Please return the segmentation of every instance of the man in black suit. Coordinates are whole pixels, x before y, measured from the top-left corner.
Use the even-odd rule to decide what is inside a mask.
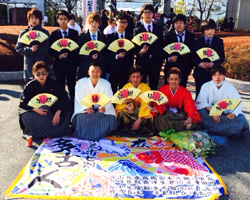
[[[215,34],[216,24],[214,20],[212,19],[208,19],[210,20],[203,21],[201,25],[201,30],[204,35],[194,41],[193,50],[193,60],[195,67],[194,75],[195,79],[196,87],[196,97],[197,97],[203,84],[211,80],[210,72],[212,67],[216,64],[220,64],[224,62],[225,58],[224,47],[223,40],[214,35]],[[198,50],[202,48],[207,47],[211,48],[216,51],[220,58],[220,59],[214,62],[212,62],[208,59],[201,59],[196,52]]]
[[[166,75],[167,75],[168,70],[173,67],[175,67],[179,68],[182,73],[182,76],[180,84],[181,86],[186,87],[188,77],[193,67],[192,59],[192,55],[191,52],[185,55],[169,54],[164,51],[165,53],[166,62],[164,71],[165,77],[164,79],[166,84],[167,79]],[[175,31],[172,32],[166,35],[166,38],[164,43],[164,47],[168,45],[169,44],[177,42],[183,43],[188,46],[189,49],[192,50],[192,48],[194,40],[194,34],[191,33],[187,31],[185,31],[186,18],[183,14],[179,14],[174,17],[173,22]]]
[[[127,52],[124,51],[120,52],[119,51],[115,53],[113,51],[107,50],[107,60],[109,76],[109,81],[111,84],[112,88],[114,94],[117,90],[118,84],[120,89],[128,82],[129,76],[129,69],[133,66],[134,58],[134,51],[133,49]],[[117,16],[116,20],[117,24],[117,31],[111,34],[107,35],[107,48],[114,40],[121,39],[127,39],[131,41],[132,39],[132,35],[125,31],[126,28],[128,24],[128,15],[124,13],[122,13]]]
[[[101,23],[101,19],[100,15],[96,12],[90,12],[86,20],[86,23],[88,27],[88,31],[81,33],[81,34],[78,38],[78,44],[80,49],[85,43],[90,41],[93,40],[97,40],[106,43],[106,38],[103,33],[101,33],[98,29]],[[82,78],[90,76],[88,74],[89,67],[91,62],[95,61],[99,61],[97,62],[100,63],[100,67],[102,71],[102,73],[101,77],[104,78],[106,77],[106,73],[105,56],[106,48],[102,49],[102,51],[98,52],[92,51],[88,56],[86,55],[79,55],[80,59],[78,75],[78,80]]]
[[[148,75],[149,77],[149,85],[152,90],[157,90],[161,67],[162,67],[162,59],[163,37],[163,33],[162,28],[158,25],[153,23],[152,19],[154,14],[154,8],[152,4],[146,4],[142,6],[140,15],[142,20],[143,20],[143,23],[134,29],[134,36],[135,36],[140,33],[145,32],[151,32],[157,36],[158,38],[154,43],[148,46],[149,45],[144,45],[140,46],[136,45],[136,65],[138,65],[142,67],[142,73],[143,77],[142,81],[145,82]]]
[[[78,50],[71,51],[67,52],[59,52],[52,49],[50,49],[50,53],[54,58],[54,62],[53,67],[55,72],[56,80],[60,83],[64,89],[65,87],[65,77],[67,80],[67,85],[70,95],[70,100],[72,107],[74,104],[75,88],[76,78],[77,58],[77,54]],[[68,28],[67,23],[68,25],[69,13],[63,10],[59,10],[56,16],[56,19],[60,27],[60,28],[52,32],[50,37],[50,41],[51,45],[57,40],[63,38],[68,38],[76,42],[78,37],[78,32],[72,29]]]

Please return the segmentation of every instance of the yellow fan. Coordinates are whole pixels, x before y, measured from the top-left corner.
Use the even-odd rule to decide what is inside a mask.
[[[123,104],[125,100],[130,99],[135,99],[141,92],[141,90],[134,88],[124,88],[122,89],[121,89],[115,93],[112,99],[112,103],[119,104]]]
[[[158,39],[158,38],[155,34],[147,32],[143,32],[138,34],[132,39],[132,43],[133,42],[139,46],[146,43],[150,45]]]
[[[119,50],[123,50],[128,51],[134,48],[135,47],[133,43],[127,39],[118,39],[114,41],[109,45],[108,50],[110,50],[116,53]]]
[[[241,102],[239,99],[226,99],[222,100],[218,102],[211,108],[209,116],[220,116],[223,112],[228,113],[232,113],[237,107]]]
[[[97,40],[91,40],[93,41],[89,41],[84,44],[81,48],[79,54],[82,55],[89,55],[92,51],[96,51],[100,52],[106,45],[102,42]]]
[[[213,62],[220,59],[220,58],[216,51],[210,48],[206,47],[205,47],[203,48],[202,48],[196,51],[196,52],[201,59],[205,59],[206,58],[210,60],[212,62]]]
[[[30,31],[29,31],[22,35],[20,39],[19,37],[19,42],[24,44],[29,45],[33,42],[37,42],[41,43],[43,42],[49,38],[48,35],[47,35],[41,31],[36,30],[32,30]]]
[[[39,94],[35,96],[28,102],[28,106],[35,108],[47,107],[51,107],[58,99],[57,97],[51,94],[47,93],[43,93]]]
[[[107,96],[103,94],[99,93],[94,93],[90,94],[82,98],[82,101],[81,99],[80,104],[86,107],[91,107],[91,106],[96,104],[102,107],[111,102],[111,99]]]
[[[158,104],[159,105],[163,104],[168,102],[168,97],[167,99],[166,95],[159,91],[155,90],[149,90],[151,91],[147,91],[143,93],[139,96],[144,102],[148,104],[152,102],[154,102]]]
[[[73,51],[79,47],[77,43],[70,39],[66,38],[63,38],[59,39],[52,44],[51,47],[53,49],[59,52],[64,51]]]
[[[180,53],[178,54],[182,55],[190,53],[190,50],[188,46],[182,43],[175,42],[177,43],[172,43],[164,47],[164,51],[165,51],[169,54],[176,53]]]

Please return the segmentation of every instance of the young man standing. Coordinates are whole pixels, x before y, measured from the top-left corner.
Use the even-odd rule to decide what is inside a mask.
[[[109,78],[109,80],[114,94],[117,90],[118,85],[120,89],[128,82],[129,76],[129,69],[133,66],[134,56],[134,51],[133,49],[127,52],[123,51],[119,53],[119,52],[114,53],[114,52],[108,50],[107,53],[108,64]],[[117,31],[111,34],[107,35],[107,46],[109,46],[114,40],[121,39],[125,39],[132,40],[132,35],[126,32],[125,31],[125,30],[128,25],[128,15],[124,13],[122,13],[117,16],[116,21],[117,19]]]
[[[90,41],[93,40],[97,40],[106,43],[106,39],[105,37],[98,29],[101,24],[101,16],[96,12],[90,12],[86,20],[86,23],[89,29],[85,32],[81,33],[79,37],[78,38],[78,43],[80,49],[85,43]],[[101,50],[103,51],[91,53],[88,56],[84,55],[80,55],[80,59],[78,75],[78,79],[85,78],[83,77],[88,77],[88,70],[90,63],[94,61],[99,61],[102,72],[101,77],[105,78],[106,69],[104,56],[106,49]]]
[[[196,97],[197,97],[203,84],[211,80],[210,72],[212,67],[216,64],[220,64],[224,62],[225,58],[224,47],[223,40],[214,35],[215,33],[216,28],[216,24],[214,20],[212,19],[208,19],[210,20],[203,21],[201,25],[203,36],[194,41],[193,50],[193,60],[195,67],[194,74],[196,86]],[[214,62],[209,61],[211,60],[205,59],[201,59],[196,52],[198,50],[202,48],[207,47],[211,48],[216,51],[220,58],[220,59]]]
[[[64,53],[58,52],[52,49],[50,49],[51,54],[54,58],[54,62],[53,67],[55,72],[56,80],[60,83],[64,89],[65,87],[65,79],[67,80],[67,84],[70,95],[70,101],[73,109],[74,102],[75,90],[76,77],[77,59],[77,50],[71,51],[67,53]],[[50,41],[51,45],[57,40],[63,38],[68,38],[76,42],[78,37],[78,32],[72,29],[68,28],[69,15],[68,12],[64,11],[65,10],[61,10],[56,14],[56,19],[60,27],[60,28],[56,30],[51,33]]]
[[[146,82],[146,79],[148,75],[149,77],[149,85],[152,90],[157,90],[161,67],[162,67],[162,60],[163,36],[163,32],[162,28],[158,25],[153,23],[152,19],[154,14],[154,8],[152,4],[146,4],[142,6],[140,15],[142,20],[143,20],[143,23],[134,29],[134,36],[135,36],[140,33],[145,32],[150,32],[156,35],[158,38],[154,43],[148,46],[149,45],[144,45],[140,46],[136,45],[136,64],[142,67],[142,75],[143,77],[142,82]]]
[[[166,82],[166,75],[169,69],[173,67],[176,67],[180,70],[182,74],[182,78],[180,84],[181,86],[186,87],[188,77],[193,67],[192,59],[192,55],[190,51],[190,53],[183,55],[169,54],[165,52],[165,56],[166,60],[165,69],[164,68],[165,79],[164,79]],[[185,31],[186,18],[183,14],[179,14],[174,17],[173,22],[175,31],[171,32],[168,34],[166,36],[164,47],[169,44],[177,42],[186,44],[190,50],[191,52],[193,44],[194,40],[194,34],[191,33],[187,31]]]

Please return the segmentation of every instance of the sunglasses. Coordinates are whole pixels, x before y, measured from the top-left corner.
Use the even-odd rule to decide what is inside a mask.
[[[35,75],[39,77],[40,75],[44,76],[48,73],[44,71],[44,72],[39,73],[41,72],[39,72],[35,74]]]

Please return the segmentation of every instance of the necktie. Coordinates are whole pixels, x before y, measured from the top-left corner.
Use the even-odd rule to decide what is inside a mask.
[[[181,34],[182,35],[178,34],[177,35],[179,38],[179,42],[182,43],[183,43],[182,38],[183,35]]]
[[[210,48],[210,43],[208,38],[206,42],[208,48],[209,46]]]
[[[151,32],[151,25],[148,25],[148,32]]]
[[[67,36],[67,32],[65,31],[63,31],[64,37],[65,39]]]
[[[121,39],[125,38],[124,37],[122,33],[121,35]]]
[[[92,40],[96,40],[96,35],[94,33],[92,36]]]

